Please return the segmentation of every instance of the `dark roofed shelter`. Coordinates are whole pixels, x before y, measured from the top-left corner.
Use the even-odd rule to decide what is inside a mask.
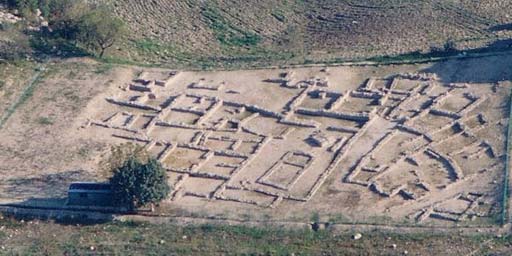
[[[68,192],[68,205],[85,206],[112,206],[113,199],[113,195],[110,183],[84,182],[76,182],[71,184],[70,184]]]

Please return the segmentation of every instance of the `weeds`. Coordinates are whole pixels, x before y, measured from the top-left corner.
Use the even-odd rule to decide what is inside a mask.
[[[465,237],[458,234],[430,233],[409,233],[405,234],[374,231],[365,233],[361,241],[354,242],[349,233],[339,233],[335,234],[328,230],[321,230],[314,232],[309,229],[292,229],[270,226],[251,227],[235,225],[217,225],[213,224],[181,226],[170,224],[154,224],[129,221],[77,226],[71,222],[65,225],[42,221],[35,225],[26,223],[21,224],[13,219],[0,220],[0,225],[5,227],[0,233],[0,244],[6,248],[3,252],[16,255],[36,254],[40,252],[56,255],[114,254],[119,255],[157,255],[178,253],[200,255],[211,253],[218,254],[241,255],[289,255],[298,253],[310,255],[363,254],[393,254],[392,249],[385,249],[390,240],[401,248],[405,248],[412,244],[414,249],[441,246],[449,241],[452,247],[455,241],[459,247],[475,249],[479,247],[482,241],[491,241],[493,245],[503,248],[509,246],[511,242],[510,237],[495,238],[494,236],[480,234],[476,237],[471,236]],[[2,240],[14,232],[17,239]],[[34,236],[28,234],[52,234],[52,236]]]
[[[320,221],[320,216],[318,212],[314,212],[311,217],[310,220],[311,222],[315,223],[319,223]]]
[[[52,125],[54,124],[54,120],[48,117],[41,117],[37,119],[37,123],[39,123],[41,125]]]
[[[8,108],[6,112],[0,119],[0,130],[2,127],[7,121],[11,115],[15,112],[17,108],[26,102],[33,94],[35,88],[38,83],[40,82],[41,78],[41,71],[34,75],[32,79],[24,90],[23,92],[16,102],[15,102]]]
[[[109,73],[113,68],[113,64],[111,63],[105,63],[98,65],[94,71],[95,74],[100,74],[100,75]]]
[[[215,36],[220,43],[224,46],[233,47],[252,47],[257,45],[261,41],[261,37],[253,32],[246,31],[234,25],[221,15],[218,9],[214,7],[210,6],[203,10],[202,14],[206,19]]]

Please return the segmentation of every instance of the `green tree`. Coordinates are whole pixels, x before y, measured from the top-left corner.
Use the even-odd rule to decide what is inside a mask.
[[[82,19],[80,27],[80,41],[88,48],[98,52],[100,58],[104,56],[105,51],[116,43],[118,39],[122,37],[126,31],[124,23],[121,19],[114,17],[108,9],[104,7],[98,7],[86,14]]]
[[[158,203],[167,197],[171,189],[168,184],[166,171],[156,159],[150,158],[145,164],[134,157],[130,157],[123,165],[114,171],[114,175],[109,179],[114,193],[114,199],[116,204],[129,207],[132,209],[150,204],[153,210],[153,204]]]
[[[134,159],[139,162],[145,163],[149,161],[150,157],[146,149],[142,146],[135,143],[128,142],[112,146],[108,157],[101,160],[99,166],[101,170],[101,174],[103,177],[108,179],[112,177],[114,171],[122,167],[128,159]]]
[[[80,34],[80,25],[83,19],[87,13],[91,11],[91,7],[89,5],[86,1],[68,0],[48,0],[45,5],[48,13],[48,17],[49,25],[52,30],[54,35],[68,40],[76,41]]]

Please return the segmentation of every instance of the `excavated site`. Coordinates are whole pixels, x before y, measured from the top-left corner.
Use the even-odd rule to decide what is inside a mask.
[[[493,83],[450,82],[434,73],[423,72],[414,67],[360,68],[332,67],[222,72],[182,72],[163,70],[144,70],[135,74],[131,83],[117,84],[116,90],[100,100],[81,131],[112,144],[130,142],[141,144],[167,168],[173,190],[166,204],[172,212],[176,210],[228,217],[234,214],[249,216],[265,215],[280,220],[303,218],[316,214],[362,222],[390,218],[396,221],[445,225],[449,223],[479,223],[494,219],[501,211],[501,189],[504,182],[510,91],[509,81]]]

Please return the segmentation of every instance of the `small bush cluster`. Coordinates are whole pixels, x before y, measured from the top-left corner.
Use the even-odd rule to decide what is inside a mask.
[[[28,23],[37,24],[43,19],[48,22],[48,26],[42,27],[40,33],[35,35],[30,43],[36,50],[45,53],[49,53],[53,50],[60,52],[70,50],[74,51],[78,48],[93,53],[95,53],[102,57],[107,49],[113,46],[116,41],[123,36],[124,31],[124,24],[122,20],[114,16],[107,6],[94,5],[85,0],[0,0],[0,2],[10,8],[18,10],[18,12]]]

